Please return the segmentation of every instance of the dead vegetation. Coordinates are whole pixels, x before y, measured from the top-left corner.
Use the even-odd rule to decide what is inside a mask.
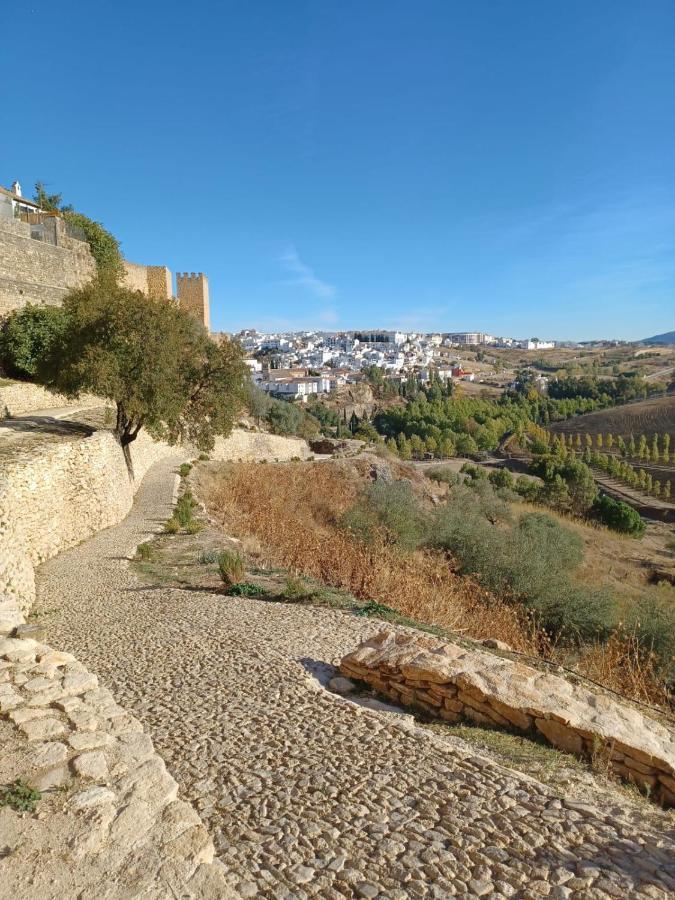
[[[469,576],[460,575],[449,554],[427,549],[405,551],[380,537],[366,543],[339,525],[342,514],[352,508],[370,468],[367,459],[346,462],[294,465],[211,465],[198,469],[199,492],[212,516],[233,535],[255,537],[279,565],[347,592],[364,601],[385,604],[410,619],[475,639],[496,638],[524,654],[566,666],[625,697],[666,707],[669,691],[658,673],[657,661],[640,646],[634,635],[618,628],[606,642],[587,643],[575,648],[554,645],[549,635],[537,628],[526,609],[500,599]],[[420,479],[415,488],[422,498],[427,492]]]

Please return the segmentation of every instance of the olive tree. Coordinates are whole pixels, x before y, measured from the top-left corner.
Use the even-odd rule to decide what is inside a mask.
[[[248,374],[239,345],[232,342],[214,343],[201,325],[172,301],[153,299],[105,280],[95,281],[68,294],[62,304],[63,327],[38,366],[37,377],[45,386],[74,398],[84,392],[90,392],[113,401],[116,407],[115,433],[123,450],[129,471],[133,478],[129,447],[143,428],[155,438],[174,443],[179,440],[191,443],[201,450],[211,450],[215,435],[227,435],[242,405]]]

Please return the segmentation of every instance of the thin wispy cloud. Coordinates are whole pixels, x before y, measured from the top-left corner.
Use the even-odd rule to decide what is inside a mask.
[[[289,245],[286,249],[278,258],[279,262],[292,277],[282,282],[289,286],[301,287],[306,290],[317,299],[329,300],[336,296],[337,292],[335,286],[317,277],[313,269],[302,261],[294,245]]]

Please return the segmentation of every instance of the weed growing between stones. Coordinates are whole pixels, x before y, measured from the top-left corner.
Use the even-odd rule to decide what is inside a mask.
[[[0,807],[4,806],[8,806],[18,812],[34,812],[37,804],[41,797],[41,793],[35,790],[20,779],[8,786],[0,789]]]
[[[139,545],[137,549],[137,554],[140,559],[144,561],[153,561],[155,554],[154,549],[150,543],[146,542]]]
[[[190,472],[192,468],[192,465],[188,463],[182,463],[179,469],[179,473],[182,478],[185,478]]]
[[[172,516],[165,524],[164,529],[165,533],[170,534],[178,534],[180,530],[180,526],[176,518]]]

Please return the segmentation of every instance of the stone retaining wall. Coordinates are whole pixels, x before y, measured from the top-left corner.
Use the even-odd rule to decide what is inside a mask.
[[[9,725],[2,733],[1,781],[10,784],[19,780],[42,792],[35,816],[22,815],[6,806],[0,808],[0,830],[4,852],[0,856],[0,894],[9,897],[39,897],[120,898],[147,896],[159,898],[228,898],[234,896],[227,884],[222,864],[214,861],[214,845],[194,808],[177,798],[178,788],[139,722],[116,704],[109,690],[99,687],[97,678],[69,654],[30,639],[0,639],[0,712]]]
[[[178,787],[139,722],[117,704],[111,694],[76,658],[31,638],[40,627],[25,625],[24,615],[35,597],[34,566],[104,527],[118,523],[130,509],[135,491],[150,465],[170,449],[142,435],[131,447],[136,477],[131,483],[119,445],[110,432],[99,432],[88,438],[43,446],[2,468],[0,487],[0,785],[19,780],[42,792],[36,815],[23,815],[6,806],[0,807],[0,832],[4,851],[0,855],[0,882],[3,896],[79,897],[83,900],[141,897],[201,899],[234,898],[221,864],[214,857],[214,845],[194,808],[177,798]]]
[[[243,429],[234,429],[227,438],[218,437],[215,442],[215,446],[211,456],[212,460],[225,461],[288,461],[294,458],[308,459],[312,454],[306,441],[300,438],[275,435],[263,432],[248,431]]]
[[[80,408],[106,406],[106,400],[85,393],[76,402],[63,395],[50,392],[39,385],[28,382],[12,382],[7,384],[0,384],[0,419],[11,416],[20,416],[38,410],[62,407],[75,404]]]
[[[0,601],[0,633],[7,630],[7,617],[13,618],[9,597],[16,601],[23,614],[30,609],[35,593],[34,566],[90,536],[99,530],[119,522],[131,508],[134,494],[149,466],[168,451],[167,446],[153,441],[143,432],[131,447],[136,480],[130,481],[121,449],[110,431],[99,431],[89,437],[45,444],[32,451],[31,456],[4,461],[0,478],[0,595],[10,595],[5,603]]]
[[[364,681],[380,693],[404,705],[419,708],[429,715],[450,722],[466,719],[485,725],[538,733],[554,746],[579,755],[601,756],[618,775],[647,789],[664,805],[675,806],[675,734],[672,729],[645,716],[634,707],[621,704],[604,693],[593,693],[586,687],[476,647],[470,650],[429,638],[384,630],[342,659],[340,669],[344,675]]]

